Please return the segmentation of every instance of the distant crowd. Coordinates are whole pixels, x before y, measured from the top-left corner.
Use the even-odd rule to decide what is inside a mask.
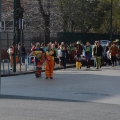
[[[49,48],[55,51],[55,55],[54,58],[55,58],[54,62],[59,65],[64,67],[65,70],[66,68],[66,64],[69,63],[75,63],[76,61],[76,70],[81,69],[82,65],[82,57],[84,54],[84,58],[86,62],[86,67],[89,68],[90,68],[91,64],[91,57],[92,59],[93,57],[96,68],[97,69],[101,68],[103,62],[107,65],[111,65],[114,67],[120,60],[120,50],[119,41],[117,40],[110,43],[107,43],[106,46],[103,46],[101,45],[99,40],[94,42],[96,43],[93,45],[92,46],[88,40],[86,43],[86,45],[82,45],[84,44],[80,42],[82,41],[78,41],[75,43],[65,44],[64,42],[58,43],[57,41],[53,42],[50,42],[48,45],[51,47]],[[14,49],[14,44],[13,42],[7,51],[9,55],[10,59],[10,68],[12,71],[13,65],[13,55],[16,54],[16,62],[20,63],[21,65],[25,63],[25,57],[27,54],[24,44],[20,44],[20,42]],[[44,43],[41,43],[40,48],[42,48],[44,52],[46,52],[48,48],[48,46],[45,46]],[[36,44],[31,44],[31,53],[36,48]],[[21,60],[20,57],[20,53],[21,55]]]

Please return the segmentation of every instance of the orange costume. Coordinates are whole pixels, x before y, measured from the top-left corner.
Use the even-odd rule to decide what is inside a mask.
[[[54,63],[55,53],[55,51],[51,49],[49,50],[47,50],[45,55],[46,59],[46,69],[45,67],[46,80],[48,78],[53,79]]]

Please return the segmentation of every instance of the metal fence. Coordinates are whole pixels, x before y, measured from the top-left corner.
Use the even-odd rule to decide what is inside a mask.
[[[65,32],[61,33],[62,32],[58,33],[52,33],[50,34],[51,38],[51,41],[53,41],[57,40],[59,42],[65,41],[64,42],[69,44],[71,42],[75,42],[79,40],[81,40],[84,44],[87,40],[88,41],[92,42],[90,43],[93,44],[95,40],[109,40],[110,38],[110,34],[103,34],[87,33],[73,33],[71,32],[67,33],[69,32],[63,33]],[[31,43],[33,43],[40,42],[40,43],[44,42],[44,33],[28,32],[24,32],[23,35],[23,43],[24,43],[26,48],[29,49],[30,49],[31,45]],[[14,36],[13,32],[2,32],[2,49],[8,49],[11,44],[11,43],[13,40],[13,34]],[[118,39],[120,39],[120,35],[113,35],[113,40]]]
[[[94,41],[99,40],[110,40],[110,34],[103,34],[89,33],[81,33],[67,32],[66,33],[62,32],[64,33],[59,33],[57,34],[57,38],[59,42],[64,41],[67,43],[79,41],[77,40],[81,40],[85,45],[86,41],[88,41],[92,44],[94,44]],[[113,35],[113,40],[118,39],[120,39],[120,35]]]
[[[27,33],[25,32],[23,35],[23,43],[24,43],[26,48],[30,48],[31,47],[31,43],[38,42],[44,42],[44,34],[40,33],[32,33],[34,32],[30,33],[31,32]],[[14,34],[13,32],[2,32],[2,36],[1,34],[2,38],[2,49],[5,49],[9,48],[9,47],[11,44],[13,40]]]

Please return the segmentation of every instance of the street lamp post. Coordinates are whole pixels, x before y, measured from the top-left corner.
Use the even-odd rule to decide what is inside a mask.
[[[111,13],[110,17],[111,15],[110,26],[111,26],[110,29],[110,40],[112,41],[113,34],[112,32],[113,30],[112,29],[113,25],[112,27],[113,18],[112,20],[113,12],[113,0],[111,0]]]
[[[17,7],[16,6],[17,0],[14,0],[14,55],[13,59],[14,61],[13,68],[13,72],[16,72],[16,48],[15,50],[16,46],[16,9]]]
[[[2,24],[1,15],[2,10],[1,6],[2,8],[1,1],[2,0],[0,0],[0,78],[1,76],[1,49],[2,45],[1,44],[2,43],[1,36],[2,28]],[[0,80],[0,95],[1,93],[1,78]]]

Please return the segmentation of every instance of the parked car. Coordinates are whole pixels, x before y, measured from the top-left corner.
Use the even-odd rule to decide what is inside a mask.
[[[110,43],[112,41],[108,40],[100,40],[100,43],[102,47],[105,47],[107,43]]]

